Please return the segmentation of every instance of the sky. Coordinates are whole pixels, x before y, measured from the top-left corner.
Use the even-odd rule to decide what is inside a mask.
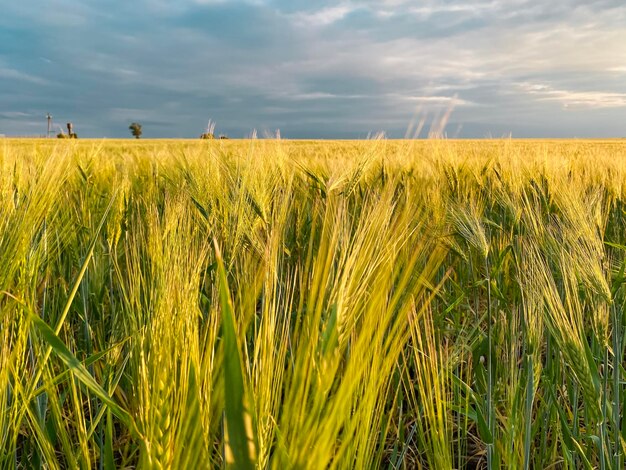
[[[482,1],[431,0],[421,1],[385,0],[342,1],[256,0],[33,0],[5,2],[0,20],[0,135],[40,135],[46,133],[46,113],[52,113],[56,130],[70,120],[78,137],[130,137],[128,126],[133,120],[142,124],[144,137],[198,138],[211,118],[216,124],[215,133],[244,138],[255,129],[260,137],[279,134],[288,138],[364,138],[383,131],[389,138],[443,136],[450,138],[521,137],[626,137],[626,3],[622,0],[502,0]]]

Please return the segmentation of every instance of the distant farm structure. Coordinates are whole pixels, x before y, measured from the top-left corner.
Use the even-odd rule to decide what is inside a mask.
[[[51,131],[52,127],[52,115],[49,113],[46,114],[47,124],[47,132],[46,137],[49,138],[50,138]]]

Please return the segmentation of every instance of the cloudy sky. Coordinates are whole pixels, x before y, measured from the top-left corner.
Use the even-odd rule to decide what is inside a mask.
[[[30,135],[46,133],[45,112],[51,112],[58,125],[72,120],[79,137],[127,137],[129,122],[142,122],[145,137],[198,137],[210,118],[217,123],[216,132],[240,138],[256,128],[260,136],[279,129],[284,138],[364,138],[371,132],[385,131],[389,137],[427,136],[429,132],[443,132],[449,137],[615,137],[626,136],[626,3],[622,0],[495,0],[489,1],[425,0],[318,1],[294,0],[82,0],[32,0],[23,2],[5,2],[0,20],[0,135]]]

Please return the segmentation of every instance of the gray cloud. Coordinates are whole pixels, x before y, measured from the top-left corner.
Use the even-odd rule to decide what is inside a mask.
[[[284,137],[364,137],[369,131],[386,130],[390,136],[402,137],[414,116],[425,119],[424,136],[432,120],[454,106],[445,132],[466,137],[509,134],[516,136],[626,136],[626,29],[626,7],[617,1],[556,0],[549,3],[532,0],[429,1],[417,3],[404,0],[320,2],[291,1],[143,0],[131,3],[114,0],[76,4],[66,0],[36,0],[24,5],[7,5],[0,21],[0,134],[45,133],[45,113],[51,111],[60,123],[72,119],[80,136],[126,136],[129,121],[142,121],[146,137],[196,137],[211,117],[217,122],[217,131],[243,137],[252,129],[280,129]]]

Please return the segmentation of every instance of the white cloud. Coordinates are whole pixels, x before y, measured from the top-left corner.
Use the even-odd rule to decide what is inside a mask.
[[[392,99],[402,101],[412,102],[423,105],[444,106],[469,106],[477,104],[460,98],[456,95],[452,96],[431,96],[427,95],[423,96],[414,95],[397,93],[388,93],[383,96]]]
[[[540,101],[553,101],[561,103],[566,108],[573,107],[596,108],[609,108],[626,107],[626,93],[622,93],[601,91],[580,91],[556,89],[546,84],[522,83],[518,86],[525,92],[536,97]]]
[[[344,94],[324,92],[297,92],[293,93],[276,93],[271,96],[279,99],[294,100],[301,100],[305,101],[310,100],[339,99],[360,99],[367,98],[367,95],[351,94]]]
[[[350,4],[340,4],[339,6],[327,7],[319,10],[295,13],[290,15],[296,24],[302,26],[309,26],[318,27],[327,26],[341,20],[352,12],[359,8]]]
[[[0,78],[4,78],[28,82],[33,84],[44,85],[48,83],[45,79],[39,77],[34,75],[21,72],[13,68],[5,67],[0,66]]]
[[[422,17],[426,17],[440,13],[458,13],[469,14],[470,16],[474,16],[484,11],[493,10],[498,6],[498,2],[487,2],[483,3],[477,2],[475,3],[437,3],[408,8],[409,13]]]
[[[32,115],[33,114],[24,112],[16,111],[3,111],[5,112],[0,112],[0,116],[1,118],[12,119],[21,119],[31,117]]]

